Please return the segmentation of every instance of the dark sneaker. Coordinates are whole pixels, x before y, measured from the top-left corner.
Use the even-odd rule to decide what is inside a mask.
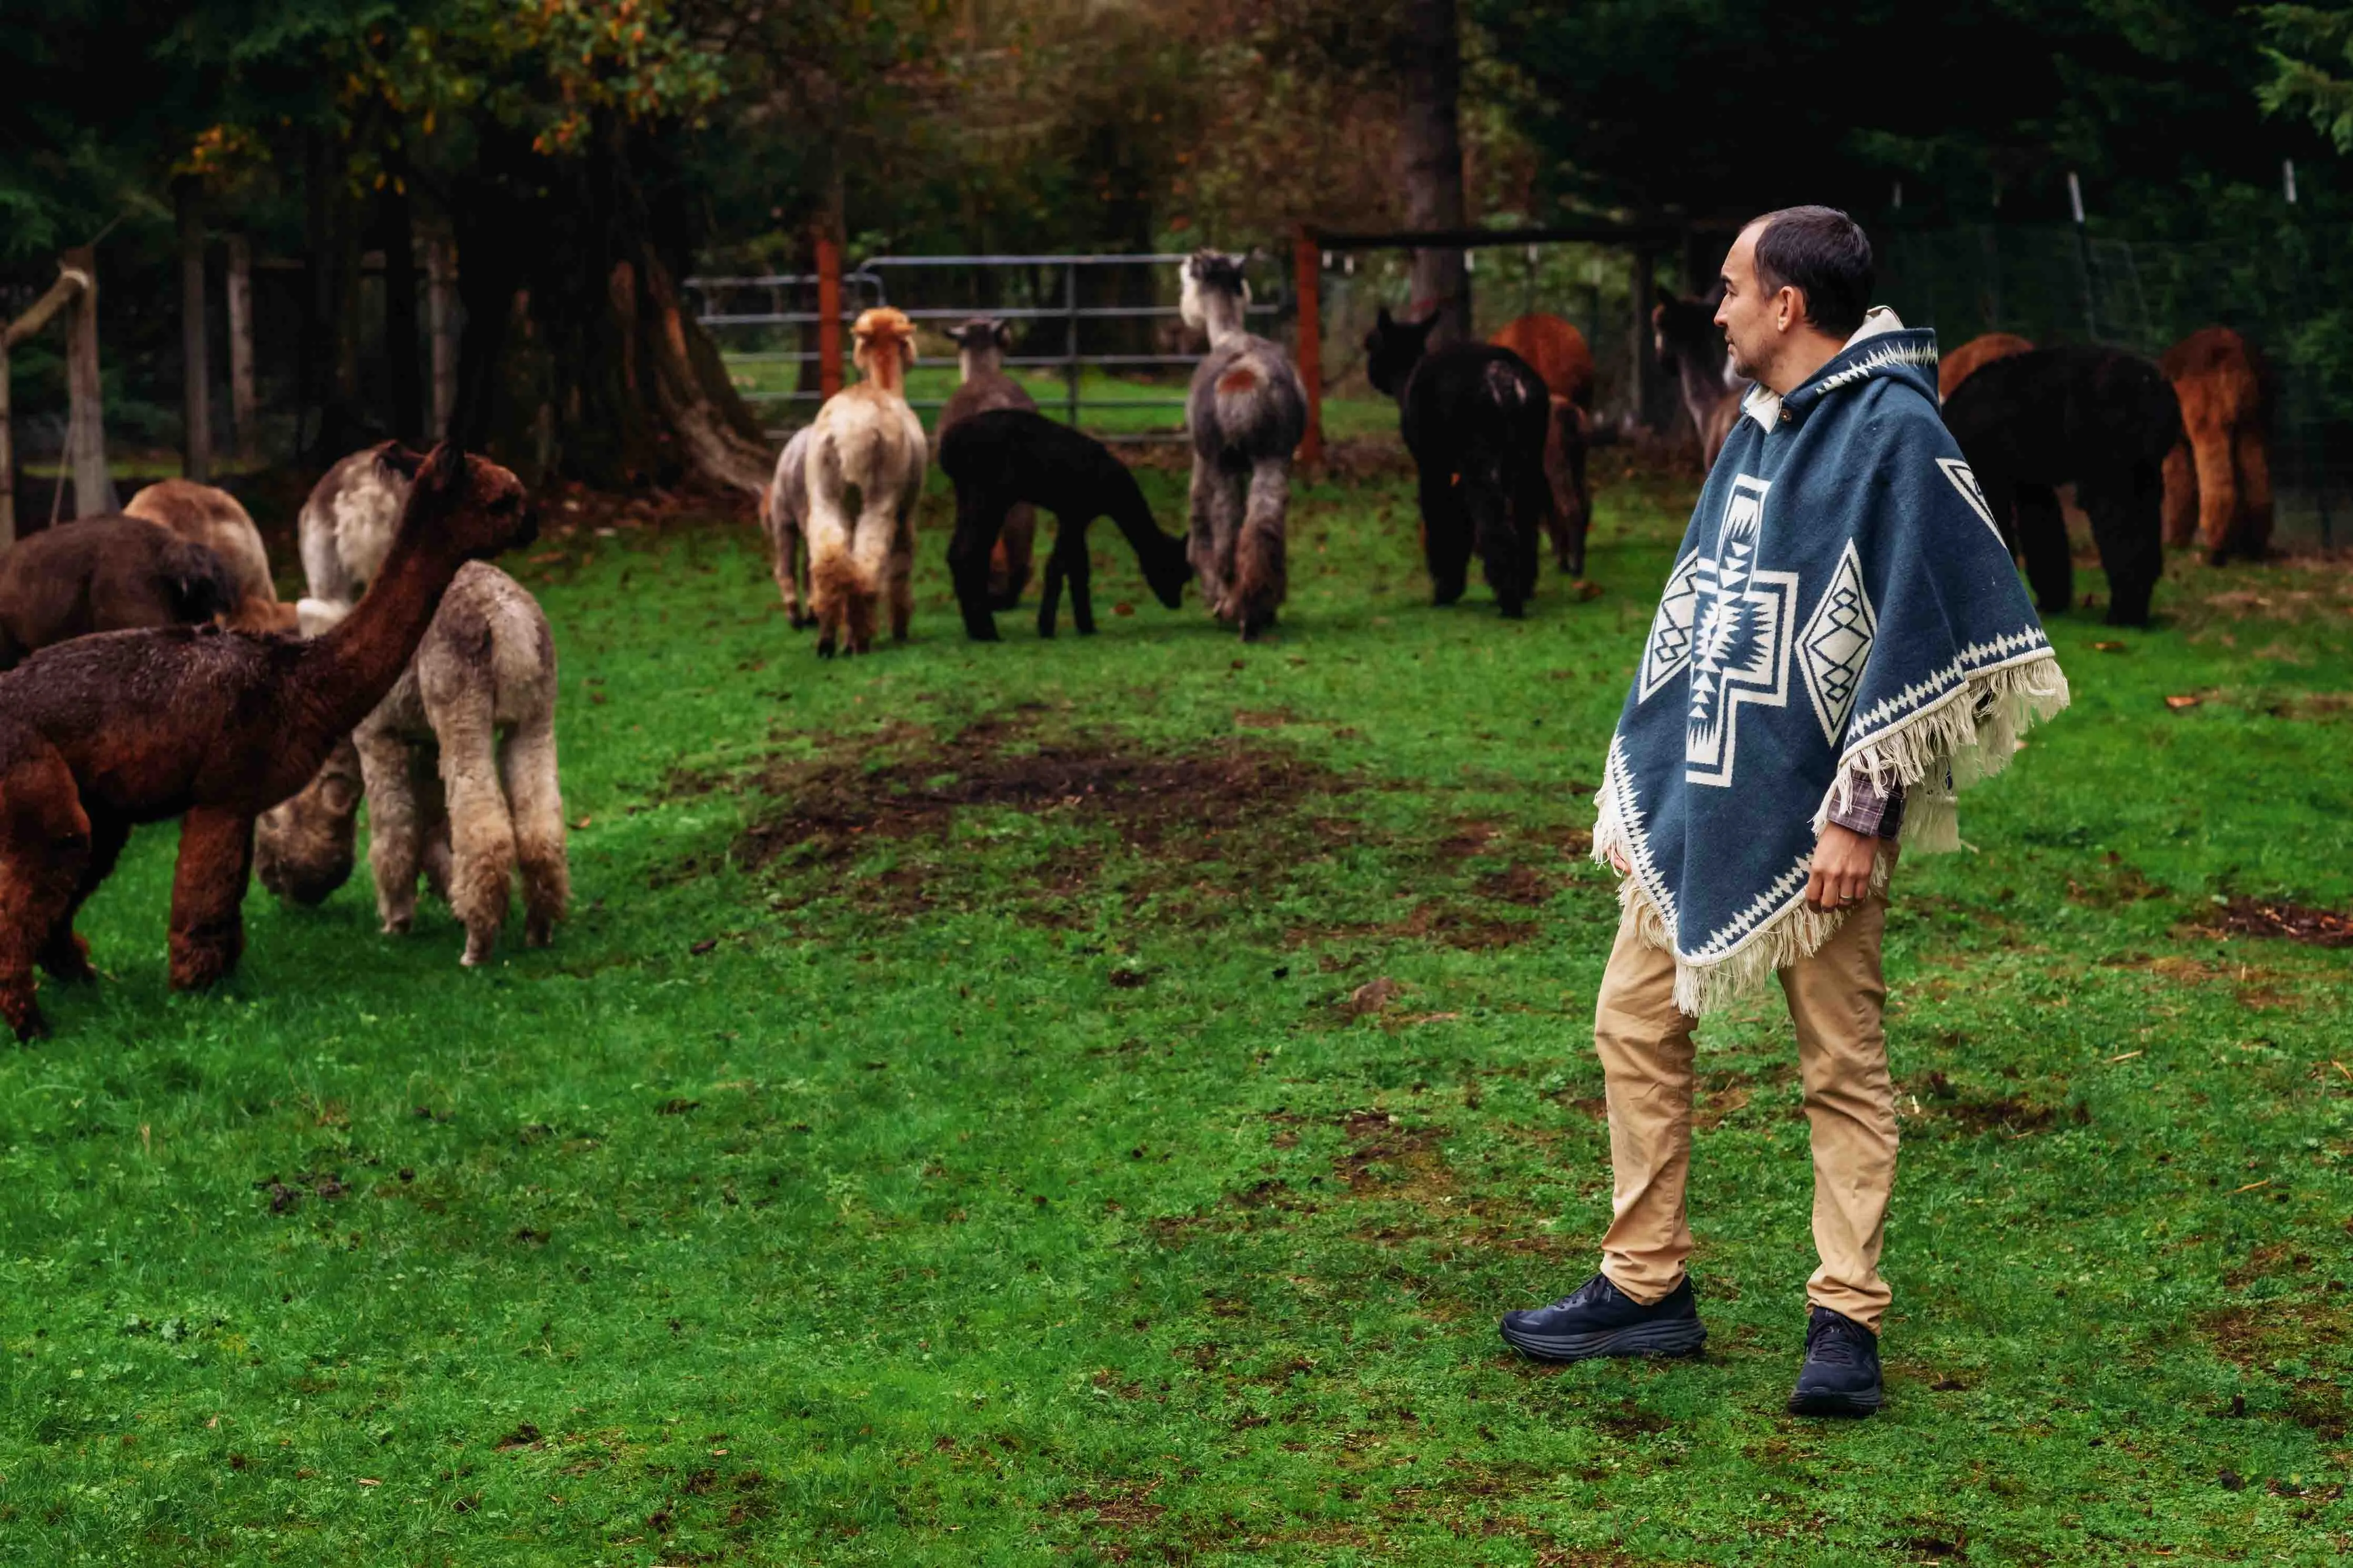
[[[1868,1417],[1884,1403],[1877,1336],[1868,1328],[1830,1309],[1816,1306],[1811,1310],[1805,1359],[1787,1409],[1795,1415]]]
[[[1597,1357],[1680,1356],[1699,1353],[1705,1338],[1688,1277],[1660,1302],[1645,1307],[1625,1294],[1599,1272],[1571,1294],[1545,1307],[1505,1313],[1499,1327],[1503,1339],[1518,1350],[1536,1359],[1567,1362]]]

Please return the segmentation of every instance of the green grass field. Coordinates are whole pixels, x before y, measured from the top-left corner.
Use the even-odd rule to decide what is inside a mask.
[[[0,1557],[21,1563],[1463,1564],[2338,1563],[2351,1547],[2353,1048],[2343,1017],[2353,951],[2247,933],[2268,901],[2353,904],[2353,580],[2341,559],[2223,573],[2177,563],[2149,633],[2054,624],[2076,702],[1963,809],[1967,854],[1905,864],[1888,934],[1905,1152],[1887,1247],[1889,1410],[1859,1426],[1782,1415],[1802,1342],[1810,1175],[1786,1023],[1767,1001],[1705,1030],[1694,1209],[1710,1354],[1699,1363],[1533,1366],[1504,1352],[1493,1320],[1588,1276],[1609,1189],[1589,1015],[1616,903],[1583,851],[1602,751],[1691,496],[1687,483],[1604,478],[1586,600],[1548,584],[1526,622],[1428,606],[1405,479],[1307,486],[1293,506],[1293,595],[1278,637],[1256,647],[1154,604],[1102,528],[1098,637],[964,642],[945,587],[945,498],[926,502],[913,644],[827,666],[786,626],[747,521],[558,530],[522,563],[558,629],[576,912],[552,949],[461,972],[459,931],[437,905],[407,939],[379,937],[364,877],[314,911],[250,897],[245,968],[215,995],[164,991],[170,831],[145,830],[83,921],[108,983],[45,995],[56,1037],[1,1053]],[[1184,476],[1149,470],[1147,491],[1173,521]]]

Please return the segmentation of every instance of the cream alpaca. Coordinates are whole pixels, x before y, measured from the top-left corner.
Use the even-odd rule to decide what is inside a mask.
[[[491,954],[509,910],[511,883],[519,869],[525,909],[525,944],[544,946],[568,902],[569,885],[555,740],[556,655],[548,622],[529,592],[495,567],[476,562],[460,570],[398,683],[352,735],[371,816],[370,863],[385,931],[406,932],[413,921],[420,870],[447,898],[468,934],[462,963],[479,965]],[[257,867],[263,884],[283,897],[314,903],[348,876],[352,855],[348,821],[360,798],[332,759],[310,787],[261,819],[257,835]]]
[[[819,631],[818,653],[829,658],[843,642],[851,654],[870,651],[880,605],[887,600],[893,640],[905,640],[912,609],[913,513],[923,483],[927,459],[924,430],[903,395],[904,375],[913,363],[913,322],[902,311],[881,307],[861,313],[853,327],[855,362],[864,379],[827,401],[811,427],[806,473],[810,595]]]

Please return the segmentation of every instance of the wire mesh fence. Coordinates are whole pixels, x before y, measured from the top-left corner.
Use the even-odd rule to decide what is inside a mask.
[[[2274,392],[2272,463],[2280,537],[2334,544],[2353,521],[2353,366],[2337,319],[2321,296],[2321,247],[2342,248],[2353,234],[2295,230],[2272,241],[2166,242],[2096,237],[2071,226],[1985,226],[1936,231],[1901,231],[1879,236],[1880,295],[1911,324],[1936,328],[1946,353],[1986,331],[2011,331],[2041,344],[2090,341],[2157,357],[2200,327],[2225,325],[2243,335],[2267,363]]]

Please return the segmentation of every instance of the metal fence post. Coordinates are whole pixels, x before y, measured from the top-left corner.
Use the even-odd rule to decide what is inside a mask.
[[[1081,396],[1079,353],[1079,324],[1076,285],[1077,270],[1075,262],[1065,265],[1065,308],[1066,311],[1065,371],[1067,388],[1067,422],[1073,430],[1079,426]]]
[[[842,390],[840,258],[839,243],[828,234],[819,233],[815,245],[818,275],[818,385],[821,395],[828,398]]]
[[[1324,386],[1321,361],[1320,305],[1321,249],[1316,235],[1303,225],[1295,230],[1293,248],[1296,360],[1306,397],[1307,425],[1298,455],[1301,461],[1311,466],[1322,463],[1324,454],[1324,434],[1321,417]]]

